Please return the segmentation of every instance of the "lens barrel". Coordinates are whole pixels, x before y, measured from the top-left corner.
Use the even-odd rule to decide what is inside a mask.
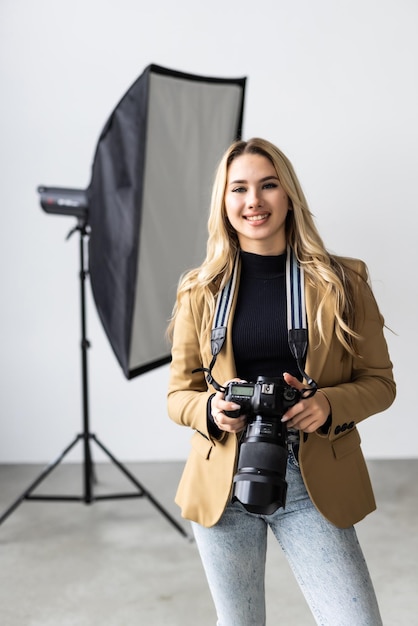
[[[233,497],[241,502],[248,511],[255,513],[269,515],[279,508],[285,506],[287,489],[287,484],[285,480],[287,464],[287,448],[278,437],[270,441],[261,436],[258,440],[253,436],[249,438],[245,438],[240,448],[237,471],[234,477]],[[267,421],[264,417],[263,422]]]

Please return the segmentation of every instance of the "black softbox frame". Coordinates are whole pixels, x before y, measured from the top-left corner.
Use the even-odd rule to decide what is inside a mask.
[[[131,378],[169,362],[168,346],[165,341],[165,329],[173,306],[179,275],[187,269],[199,263],[205,255],[207,211],[215,166],[228,144],[241,135],[246,78],[228,79],[205,77],[181,73],[151,64],[130,88],[113,111],[100,136],[94,157],[91,180],[87,190],[39,186],[41,207],[48,213],[77,217],[77,224],[67,235],[79,232],[82,391],[83,429],[54,461],[50,463],[0,517],[0,525],[24,500],[81,501],[89,504],[97,500],[146,497],[182,535],[189,537],[180,524],[90,430],[88,392],[87,355],[90,344],[86,332],[86,281],[89,274],[96,306],[110,343],[126,377]],[[82,443],[84,452],[83,467],[84,495],[45,495],[33,493],[78,443]],[[136,488],[134,492],[98,495],[94,493],[95,474],[90,443],[95,443]],[[85,253],[87,244],[89,248],[88,262]]]
[[[118,103],[100,135],[93,162],[91,180],[87,191],[89,224],[91,229],[89,241],[89,271],[94,300],[104,329],[125,376],[129,379],[169,362],[169,347],[164,335],[174,302],[179,277],[184,271],[201,263],[206,251],[208,206],[215,168],[222,154],[230,143],[241,136],[246,79],[205,77],[171,70],[154,64],[147,67]]]

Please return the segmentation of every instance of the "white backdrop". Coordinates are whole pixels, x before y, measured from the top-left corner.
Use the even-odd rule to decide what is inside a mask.
[[[45,214],[40,207],[36,189],[39,184],[85,188],[90,180],[90,168],[99,133],[116,103],[148,64],[154,63],[186,72],[216,76],[248,76],[243,137],[263,136],[278,144],[293,161],[327,246],[334,252],[362,258],[368,263],[377,299],[392,333],[386,333],[398,383],[398,398],[392,408],[360,425],[363,447],[368,458],[417,457],[418,426],[415,405],[415,362],[418,310],[415,270],[418,264],[416,179],[418,174],[417,115],[418,4],[413,0],[258,0],[211,0],[209,8],[193,0],[146,2],[142,0],[0,0],[1,141],[0,146],[1,265],[2,297],[0,312],[1,395],[0,400],[0,462],[46,462],[54,459],[81,429],[81,382],[77,236],[64,241],[76,219]],[[88,286],[88,317],[91,429],[123,461],[185,459],[190,433],[170,422],[166,412],[167,366],[130,381],[125,380],[99,323]],[[80,459],[80,449],[68,458]]]

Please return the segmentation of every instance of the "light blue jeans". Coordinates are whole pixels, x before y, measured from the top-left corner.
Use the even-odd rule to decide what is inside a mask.
[[[195,537],[218,616],[217,626],[265,626],[265,592],[264,587],[267,534],[269,525],[281,546],[316,621],[320,626],[381,626],[382,622],[371,579],[354,528],[340,529],[331,524],[316,509],[307,494],[295,456],[290,451],[288,461],[286,479],[288,486],[286,506],[267,516],[250,513],[237,501],[229,505],[218,523],[209,529],[196,523],[192,524]]]

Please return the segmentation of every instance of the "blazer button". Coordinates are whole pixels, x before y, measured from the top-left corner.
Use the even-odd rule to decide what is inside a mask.
[[[335,435],[341,434],[340,433],[342,430],[340,425],[338,425],[334,428],[336,429],[334,431]]]
[[[355,423],[356,422],[352,421],[348,424],[348,428],[350,429],[354,428],[355,424]]]
[[[341,431],[344,432],[348,429],[348,427],[347,423],[344,423],[341,427]]]

